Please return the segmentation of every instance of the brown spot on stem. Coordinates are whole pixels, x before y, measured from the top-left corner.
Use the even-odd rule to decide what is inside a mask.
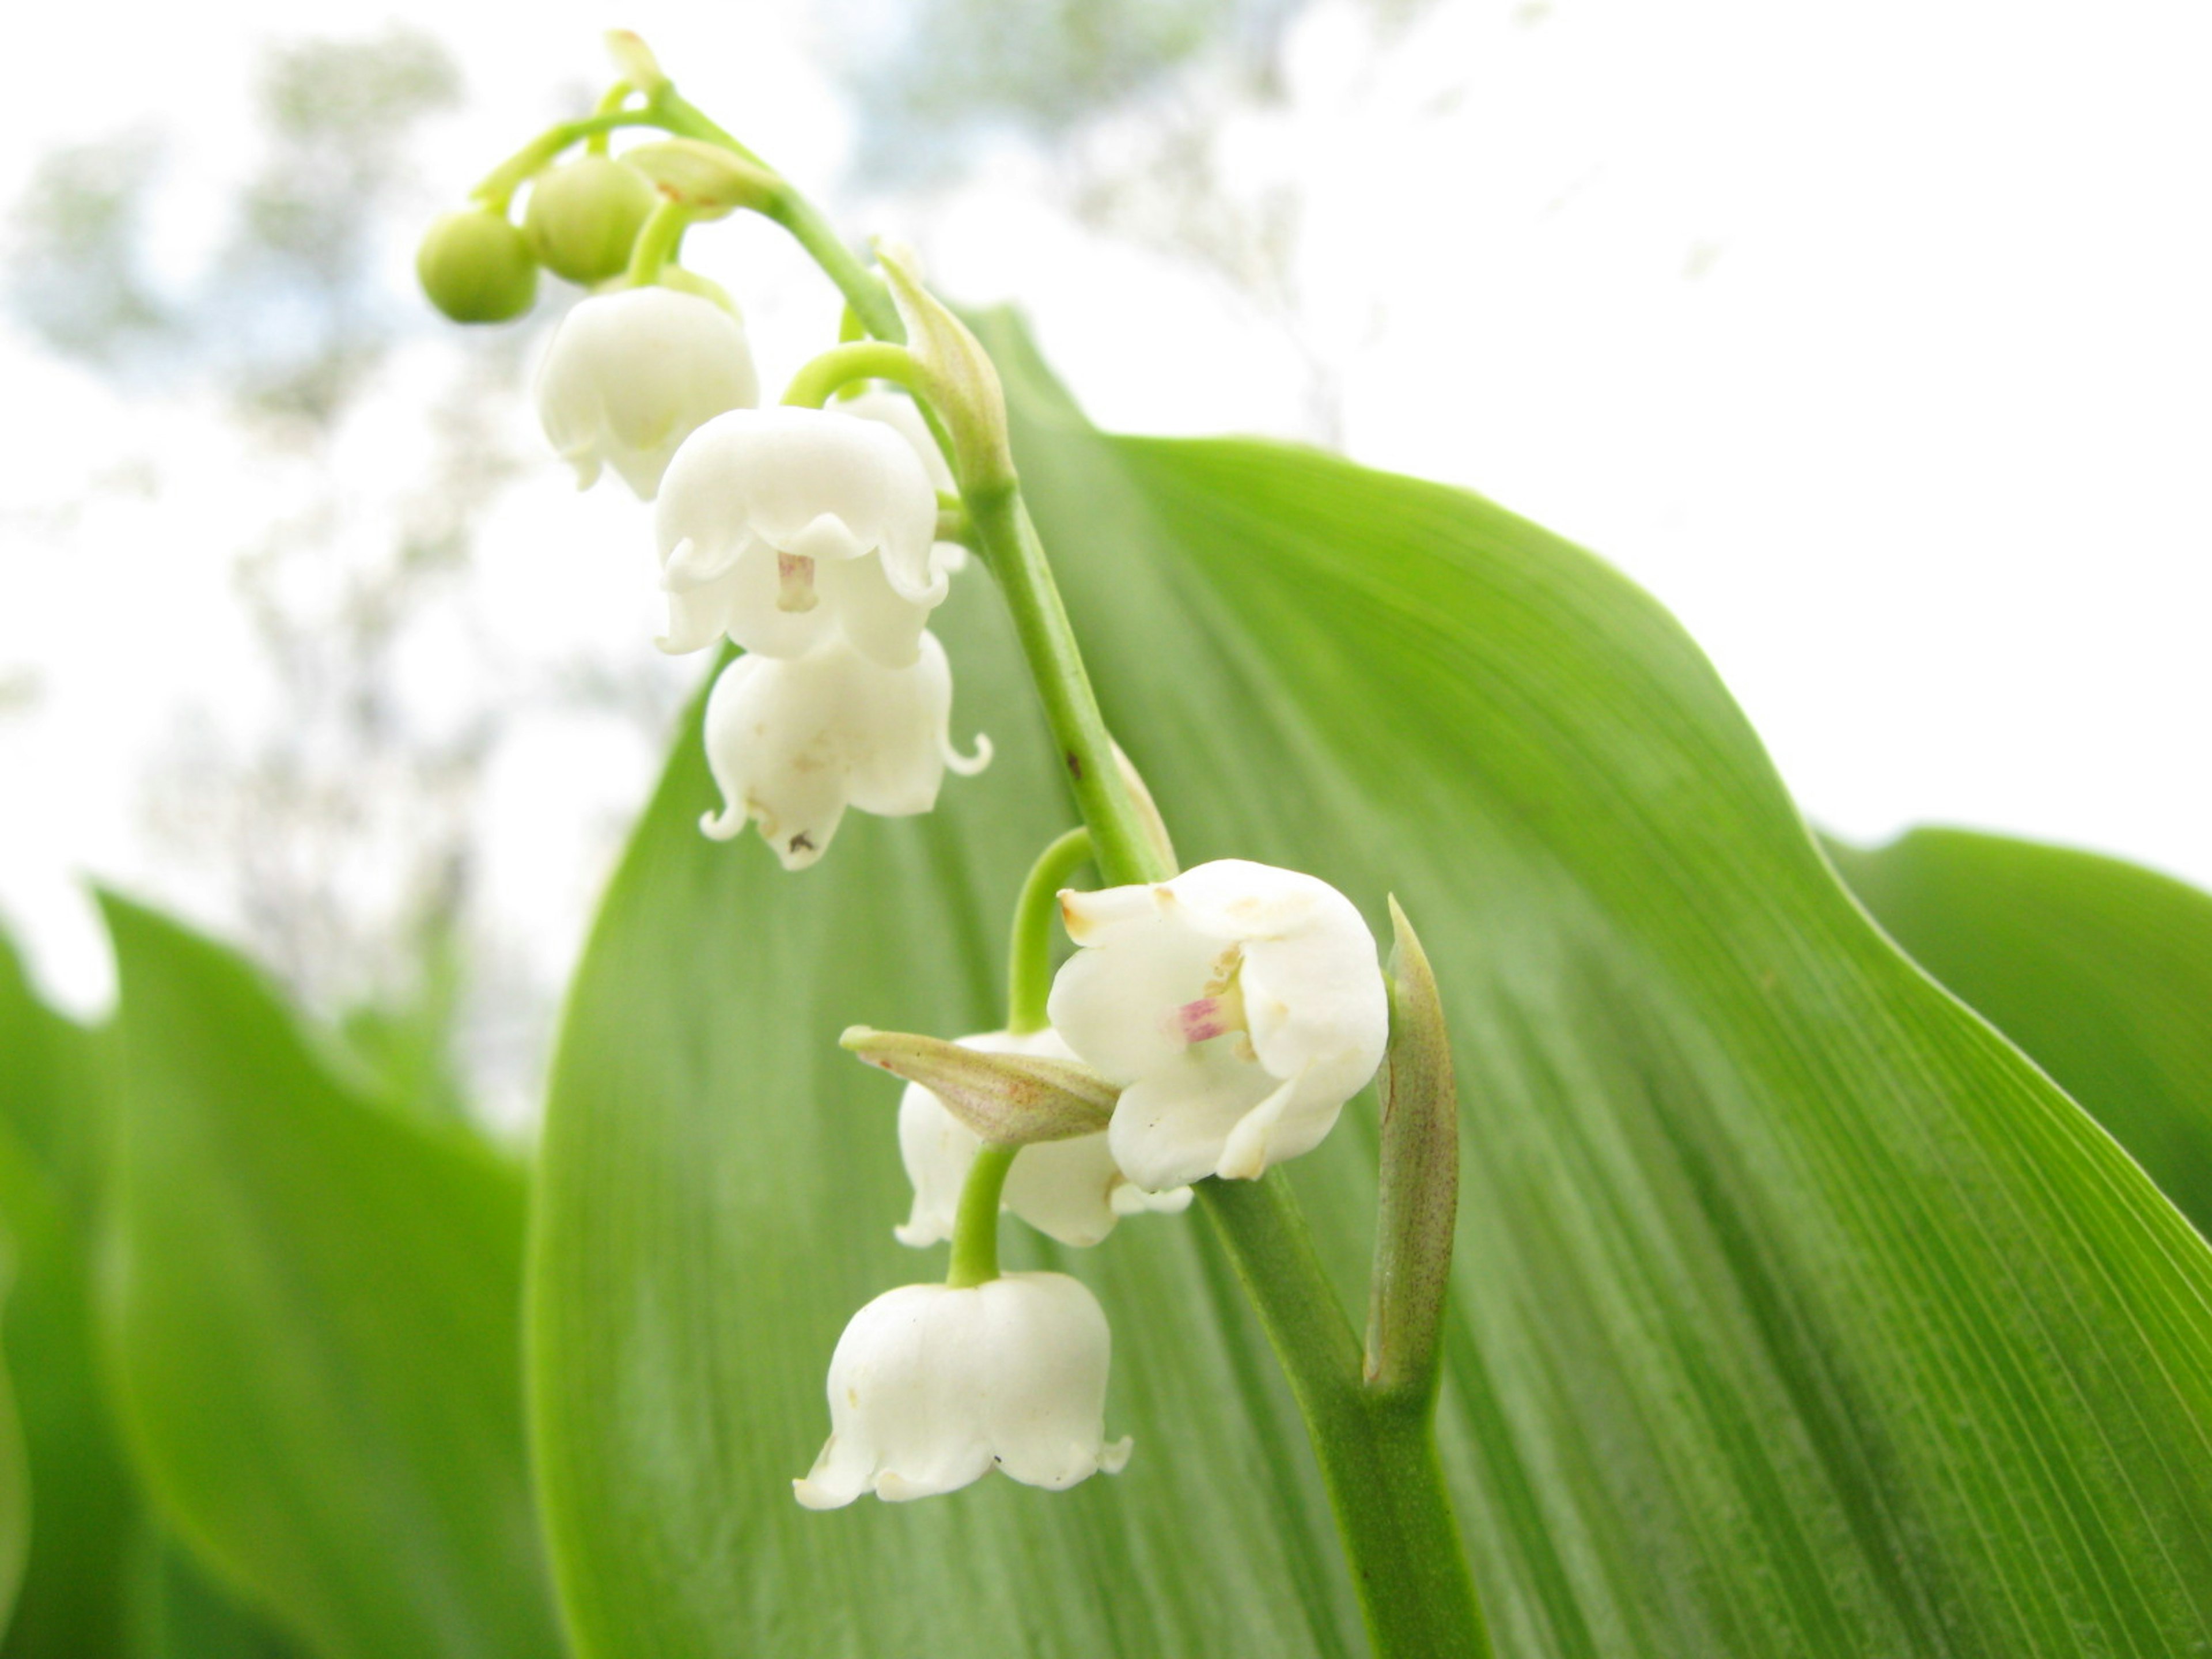
[[[1075,751],[1070,750],[1065,755],[1066,763],[1073,781],[1080,783],[1084,775],[1081,759]]]

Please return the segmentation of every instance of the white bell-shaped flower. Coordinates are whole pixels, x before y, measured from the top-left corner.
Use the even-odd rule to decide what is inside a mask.
[[[726,805],[702,820],[704,832],[720,840],[735,836],[751,817],[787,870],[805,868],[825,851],[848,806],[880,816],[906,816],[933,810],[946,766],[965,775],[980,770],[990,759],[989,740],[979,736],[975,756],[964,758],[952,750],[947,735],[952,684],[945,653],[933,635],[923,633],[915,660],[903,668],[883,668],[835,638],[803,658],[744,655],[726,667],[709,696],[704,722],[705,756]]]
[[[972,1483],[996,1466],[1016,1480],[1058,1491],[1102,1470],[1115,1474],[1127,1463],[1131,1441],[1105,1442],[1103,1424],[1111,1339],[1103,1313],[1091,1291],[1073,1278],[1047,1272],[1006,1274],[969,1289],[915,1284],[879,1295],[853,1317],[836,1347],[827,1378],[832,1432],[808,1475],[793,1483],[798,1501],[810,1509],[839,1508],[870,1490],[884,1500],[901,1501],[949,1492]]]
[[[694,433],[670,465],[655,517],[671,623],[662,648],[676,653],[700,649],[723,634],[749,651],[775,657],[798,657],[839,636],[886,668],[913,663],[928,614],[945,596],[948,578],[931,560],[938,503],[927,471],[911,444],[886,425],[810,408],[782,407],[726,413]]]
[[[1104,1239],[1121,1216],[1147,1211],[1174,1212],[1188,1207],[1192,1196],[1187,1185],[1155,1194],[1129,1182],[1114,1161],[1105,1132],[1024,1146],[1013,1162],[1002,1191],[1002,1208],[1066,1245],[1091,1246]],[[920,1249],[952,1237],[961,1192],[982,1142],[930,1090],[910,1083],[901,1099],[898,1127],[901,1152],[915,1194],[909,1220],[894,1231],[900,1243]],[[1028,1035],[998,1031],[959,1037],[959,1045],[982,1052],[1073,1060],[1078,1057],[1050,1028]]]
[[[1332,886],[1310,876],[1240,860],[1198,866],[1166,883],[1061,895],[1065,923],[1080,949],[1060,970],[1048,1003],[1051,1022],[1082,1060],[1124,1089],[1107,1133],[1116,1164],[1137,1185],[1157,1191],[1206,1176],[1255,1179],[1270,1164],[1310,1151],[1335,1123],[1344,1103],[1373,1076],[1389,1041],[1389,1002],[1372,935],[1354,906]]]
[[[831,405],[838,413],[884,424],[904,437],[915,450],[936,491],[945,495],[957,495],[957,487],[948,462],[911,396],[879,386],[872,386],[853,398],[838,399]],[[959,543],[942,540],[933,546],[933,567],[954,575],[967,568],[969,550]]]
[[[708,300],[658,284],[584,298],[562,319],[543,361],[535,387],[541,422],[554,450],[576,470],[580,489],[591,486],[605,465],[614,468],[641,500],[653,500],[672,457],[696,429],[721,413],[757,404],[759,386],[746,332],[739,319]]]

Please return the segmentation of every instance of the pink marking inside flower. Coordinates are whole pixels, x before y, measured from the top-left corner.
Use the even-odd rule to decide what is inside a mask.
[[[1218,997],[1202,997],[1178,1007],[1176,1015],[1176,1026],[1186,1044],[1196,1044],[1225,1034],[1234,1027],[1228,1011],[1223,1006],[1224,1000]]]
[[[815,560],[811,556],[778,552],[779,592],[776,608],[786,612],[802,613],[812,610],[818,601],[815,587]]]

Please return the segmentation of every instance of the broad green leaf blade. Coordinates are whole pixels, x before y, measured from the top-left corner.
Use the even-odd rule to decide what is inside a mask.
[[[1922,965],[2015,1042],[2111,1132],[2200,1231],[2212,1235],[2212,895],[2139,866],[2087,853],[1956,830],[1920,829],[1872,852],[1831,846],[1831,858],[1877,921]]]
[[[149,1512],[118,1443],[97,1368],[92,1302],[93,1247],[101,1157],[110,1140],[103,1036],[53,1012],[34,997],[6,939],[0,937],[0,1224],[14,1243],[15,1284],[0,1317],[0,1350],[13,1371],[33,1499],[29,1556],[13,1620],[0,1644],[0,1659],[221,1659],[290,1653],[262,1621],[215,1589]]]
[[[4,1356],[0,1356],[0,1636],[4,1636],[12,1621],[29,1553],[31,1515],[31,1487],[28,1460],[14,1389]],[[3,1294],[13,1274],[12,1250],[3,1223],[0,1223],[0,1294]]]
[[[1463,1206],[1441,1428],[1501,1653],[1522,1654],[2180,1654],[2212,1638],[2212,1259],[2185,1223],[2075,1105],[1889,946],[1835,882],[1744,722],[1695,648],[1646,597],[1589,557],[1480,500],[1273,445],[1109,441],[1090,432],[1006,326],[988,333],[1018,412],[1017,454],[1118,734],[1152,782],[1185,860],[1250,856],[1320,873],[1381,921],[1389,890],[1419,921],[1453,1023],[1463,1114]],[[1067,812],[987,584],[966,578],[944,613],[961,728],[988,726],[1001,759],[921,822],[850,821],[820,866],[787,878],[759,847],[708,844],[693,827],[714,801],[692,719],[609,896],[574,988],[550,1103],[532,1263],[532,1410],[558,1573],[586,1654],[1354,1652],[1362,1647],[1328,1515],[1274,1370],[1198,1224],[1138,1217],[1091,1253],[1016,1245],[1097,1288],[1117,1335],[1109,1430],[1138,1437],[1129,1471],[1056,1496],[992,1480],[947,1498],[804,1516],[787,1495],[826,1428],[822,1371],[843,1319],[871,1294],[941,1267],[889,1243],[907,1200],[892,1135],[895,1091],[840,1067],[834,1036],[849,1022],[950,1034],[996,1024],[999,938],[1022,868]],[[1288,1170],[1353,1301],[1370,1243],[1374,1121],[1363,1106],[1323,1149]]]
[[[25,1151],[11,1123],[0,1121],[0,1232],[7,1245],[9,1290],[0,1312],[0,1355],[12,1376],[10,1419],[21,1413],[21,1501],[35,1510],[20,1601],[0,1654],[107,1654],[120,1641],[120,1551],[137,1508],[129,1474],[112,1441],[94,1373],[82,1237],[48,1172]]]
[[[143,1472],[196,1549],[326,1657],[544,1655],[560,1650],[539,1558],[520,1427],[519,1306],[525,1191],[515,1171],[459,1128],[387,1110],[342,1082],[265,983],[236,957],[142,909],[112,897],[105,902],[118,965],[123,1075],[112,1338],[120,1402]]]
[[[0,938],[0,1221],[11,1242],[14,1282],[0,1316],[0,1339],[21,1413],[34,1518],[21,1594],[0,1654],[9,1659],[107,1656],[122,1650],[124,1554],[139,1516],[139,1498],[109,1419],[96,1372],[89,1283],[99,1154],[105,1143],[105,1077],[97,1054],[98,1035],[50,1011],[33,994],[11,945]]]
[[[142,1528],[130,1540],[133,1551],[125,1595],[119,1598],[126,1631],[124,1647],[116,1650],[129,1659],[297,1659],[301,1650],[216,1588],[175,1538],[151,1525]]]

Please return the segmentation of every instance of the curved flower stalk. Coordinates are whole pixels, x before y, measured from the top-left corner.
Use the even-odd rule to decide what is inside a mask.
[[[1028,1145],[1012,1165],[1003,1191],[1003,1208],[1062,1243],[1083,1248],[1101,1243],[1123,1216],[1146,1212],[1176,1212],[1188,1207],[1192,1195],[1188,1186],[1148,1194],[1128,1181],[1113,1158],[1104,1133]],[[920,1249],[952,1237],[961,1193],[983,1141],[959,1121],[933,1092],[917,1083],[909,1083],[901,1098],[898,1127],[902,1157],[915,1192],[909,1219],[894,1231],[900,1243]],[[961,1047],[984,1052],[1074,1060],[1076,1056],[1057,1033],[1048,1029],[1031,1033],[988,1032],[955,1039]]]
[[[724,414],[695,432],[671,462],[657,510],[656,530],[670,605],[670,629],[662,647],[675,653],[701,649],[723,634],[748,650],[777,657],[797,657],[840,637],[883,667],[899,668],[914,663],[928,614],[946,595],[948,578],[931,563],[937,515],[936,493],[913,446],[889,426],[811,409],[782,407]]]
[[[902,1501],[950,1492],[974,1482],[995,1466],[1017,1481],[1057,1491],[1100,1472],[1118,1473],[1130,1455],[1131,1439],[1106,1442],[1103,1425],[1111,1335],[1097,1299],[1079,1281],[1059,1273],[1023,1272],[967,1287],[913,1284],[888,1291],[864,1306],[849,1322],[832,1356],[827,1389],[833,1431],[808,1475],[793,1482],[798,1501],[812,1510],[841,1507],[870,1490],[886,1501]]]
[[[902,668],[883,668],[834,638],[803,658],[745,655],[726,667],[709,696],[703,729],[707,759],[726,805],[701,822],[705,834],[721,840],[735,836],[752,817],[787,870],[805,869],[825,852],[848,805],[881,817],[908,816],[933,810],[946,767],[968,776],[988,766],[993,750],[980,734],[973,757],[958,756],[949,741],[951,675],[942,647],[927,632],[921,635],[915,660]]]
[[[746,332],[739,318],[709,300],[657,284],[584,298],[562,320],[538,373],[536,397],[542,424],[553,449],[576,471],[579,488],[587,488],[611,465],[641,500],[653,501],[672,458],[694,431],[718,415],[757,404],[758,381]]]
[[[1108,1134],[1115,1161],[1135,1183],[1156,1190],[1212,1176],[1247,1179],[1315,1147],[1335,1123],[1345,1102],[1373,1076],[1388,1044],[1389,1010],[1373,937],[1355,908],[1333,887],[1310,876],[1238,860],[1200,865],[1168,882],[1061,894],[1063,919],[1080,950],[1059,972],[1048,1005],[1052,1023],[1081,1058],[1124,1089]]]

